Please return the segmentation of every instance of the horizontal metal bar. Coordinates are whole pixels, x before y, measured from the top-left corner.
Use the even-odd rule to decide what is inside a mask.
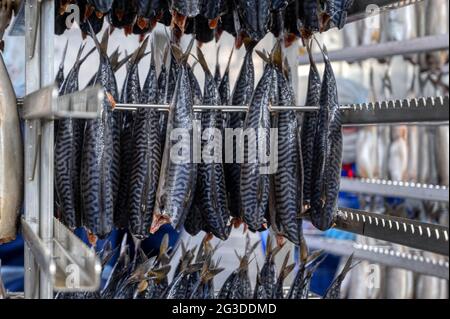
[[[329,253],[336,255],[347,257],[353,254],[355,259],[364,260],[382,265],[409,270],[416,273],[440,278],[449,280],[449,264],[448,259],[444,258],[434,259],[422,256],[421,254],[414,252],[401,252],[391,247],[381,245],[379,246],[363,245],[346,240],[327,239],[316,236],[307,236],[306,240],[310,248],[316,250],[324,250]]]
[[[449,232],[448,227],[425,223],[420,222],[408,219],[391,216],[370,213],[363,211],[346,208],[340,208],[335,218],[336,228],[342,230],[361,235],[402,245],[435,253],[447,256],[449,255]]]
[[[363,194],[369,194],[393,197],[409,198],[414,199],[435,201],[448,202],[449,200],[449,189],[445,186],[439,186],[416,183],[391,181],[371,179],[357,179],[343,178],[341,181],[341,186],[340,190],[346,192],[353,192]]]
[[[370,103],[347,105],[343,105],[340,107],[343,117],[343,125],[349,126],[375,124],[418,123],[425,123],[429,124],[438,123],[442,124],[449,121],[449,96],[434,97],[410,99],[381,101]],[[131,111],[143,108],[154,109],[160,111],[168,111],[170,105],[152,104],[143,104],[113,103],[115,111]],[[194,111],[199,112],[207,110],[221,110],[227,112],[248,112],[248,106],[220,106],[194,105]],[[318,110],[318,106],[271,106],[271,111],[277,112],[282,111],[313,112]]]
[[[50,85],[28,95],[21,101],[17,101],[20,108],[20,114],[23,119],[31,120],[38,119],[44,119],[73,118],[90,119],[99,117],[104,97],[104,92],[101,86],[91,87],[85,89],[71,94],[58,96],[58,90],[55,85]]]
[[[329,52],[328,56],[331,62],[344,62],[352,63],[362,61],[369,59],[381,59],[394,56],[402,56],[449,49],[449,34],[442,34],[407,40],[391,42],[355,47],[349,47],[334,51]],[[299,57],[299,65],[310,65],[310,60],[307,54],[306,54]],[[321,52],[313,54],[313,60],[317,63],[324,63],[324,58]]]
[[[120,111],[124,111],[135,110],[143,108],[148,109],[154,109],[160,111],[169,111],[169,105],[153,104],[137,104],[119,103],[115,103],[114,106],[114,110]],[[248,112],[249,106],[227,106],[223,105],[219,106],[209,105],[194,105],[193,108],[195,112],[201,112],[209,110],[218,110],[226,112]],[[271,106],[270,109],[272,111],[290,111],[290,110],[302,112],[313,112],[319,110],[319,106]]]
[[[350,23],[359,20],[388,11],[419,3],[424,0],[355,0],[349,10],[347,19],[346,23]]]

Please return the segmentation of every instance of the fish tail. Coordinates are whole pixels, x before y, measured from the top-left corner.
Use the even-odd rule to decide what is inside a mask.
[[[186,65],[189,57],[193,48],[195,39],[193,37],[190,42],[185,52],[183,53],[179,46],[175,45],[176,44],[172,45],[172,51],[175,58],[180,65]]]
[[[59,69],[63,69],[64,67],[67,54],[68,44],[69,44],[69,40],[67,39],[63,52],[61,62],[59,67],[61,68]]]
[[[131,58],[131,61],[130,61],[133,65],[137,65],[142,59],[146,54],[145,51],[147,47],[149,39],[148,35],[139,47],[134,53]]]
[[[201,66],[203,70],[207,75],[211,75],[211,73],[207,64],[205,57],[203,53],[199,47],[197,47],[197,57],[198,61]]]
[[[288,264],[290,257],[290,252],[287,253],[280,271],[279,280],[283,282],[290,274],[294,269],[295,267],[295,263],[289,264]]]
[[[230,67],[232,59],[234,52],[234,47],[232,47],[230,55],[228,59],[228,60],[224,74],[224,75],[229,73],[230,69]]]

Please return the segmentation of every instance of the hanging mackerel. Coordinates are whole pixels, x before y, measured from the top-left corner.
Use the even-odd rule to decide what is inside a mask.
[[[228,207],[222,156],[222,137],[224,132],[223,125],[223,113],[218,110],[210,110],[203,112],[202,125],[203,130],[202,139],[203,161],[198,166],[198,171],[197,186],[195,200],[195,204],[199,209],[209,229],[213,235],[222,240],[226,240],[229,236],[231,231],[230,214]],[[198,49],[198,56],[199,62],[205,73],[205,81],[203,101],[205,105],[220,106],[220,95],[213,76],[208,67],[202,52]]]
[[[62,222],[69,228],[74,229],[81,226],[81,217],[82,213],[81,204],[80,180],[82,151],[83,143],[84,121],[71,118],[59,120],[55,143],[55,190],[59,199],[59,206],[61,213]],[[93,49],[82,58],[80,58],[86,44],[81,45],[74,65],[67,76],[67,77],[61,88],[60,94],[64,95],[73,93],[79,91],[79,71],[81,66],[95,49]]]
[[[320,107],[314,143],[314,153],[313,157],[311,203],[310,216],[312,222],[315,227],[321,230],[327,230],[332,227],[334,216],[337,210],[339,192],[342,166],[343,146],[342,121],[338,101],[338,96],[336,82],[332,67],[325,48],[324,47],[323,52],[325,64],[325,70],[321,88]]]
[[[309,205],[311,200],[312,184],[312,173],[313,163],[314,143],[318,119],[318,112],[307,112],[304,114],[301,137],[301,144],[304,167],[304,176],[303,199],[305,205]],[[321,81],[319,73],[312,57],[311,47],[310,42],[307,42],[307,48],[310,60],[310,67],[306,103],[307,106],[318,106],[320,101]]]
[[[144,238],[148,236],[152,220],[156,192],[158,185],[159,175],[161,164],[162,151],[159,128],[159,114],[156,110],[150,109],[139,109],[135,116],[133,132],[132,151],[130,190],[130,194],[128,206],[130,215],[129,218],[129,229],[133,235],[139,238]],[[141,103],[148,104],[154,104],[158,103],[158,82],[154,57],[155,51],[153,47],[150,68],[143,89],[141,97]]]
[[[254,89],[255,75],[253,60],[252,58],[254,45],[246,46],[247,51],[231,98],[231,104],[239,106],[240,105],[246,106],[250,104]],[[233,153],[231,158],[227,158],[225,166],[226,181],[230,210],[232,217],[242,219],[240,183],[241,167],[240,163],[234,157],[237,152],[236,145],[233,140]],[[227,128],[234,130],[244,128],[245,113],[241,112],[231,112],[229,115]],[[225,147],[229,150],[228,146]]]
[[[151,230],[152,235],[158,231],[161,226],[165,224],[171,224],[175,229],[179,229],[184,223],[188,212],[191,206],[194,194],[193,189],[197,176],[196,165],[193,163],[191,139],[193,131],[193,102],[190,82],[187,65],[187,61],[194,42],[192,40],[188,49],[184,55],[177,46],[173,46],[173,52],[180,66],[180,70],[174,96],[169,110],[167,136],[163,156],[160,176]],[[183,138],[179,142],[181,132]]]
[[[254,232],[266,229],[267,225],[266,213],[268,208],[270,188],[270,177],[265,171],[267,163],[262,163],[262,157],[266,157],[270,151],[270,134],[271,122],[269,106],[272,98],[272,86],[275,78],[273,65],[271,60],[262,53],[259,54],[267,63],[262,77],[254,93],[244,124],[244,132],[241,139],[244,149],[244,159],[241,165],[241,175],[240,179],[241,201],[242,209],[244,220],[250,230]],[[245,134],[249,133],[245,140]]]
[[[107,94],[103,102],[100,118],[86,121],[83,148],[81,174],[81,188],[84,211],[84,225],[90,233],[101,238],[107,237],[113,229],[114,214],[120,177],[120,129],[117,115],[113,114],[112,106],[108,94],[114,99],[118,99],[118,91],[115,76],[107,54],[109,30],[105,30],[101,45],[92,31],[92,36],[100,55],[100,66],[94,84],[101,84]],[[92,241],[96,239],[91,237]]]
[[[119,189],[118,200],[114,217],[115,226],[118,228],[127,228],[129,221],[130,207],[129,207],[131,179],[132,169],[126,169],[133,165],[133,151],[135,116],[136,112],[130,111],[120,111],[121,121],[121,128],[120,143],[121,153],[120,157],[121,167],[120,184]],[[138,64],[145,55],[145,51],[148,41],[147,37],[140,47],[136,50],[128,64],[127,68],[127,72],[122,91],[121,102],[135,104],[141,102],[141,90]]]
[[[302,212],[303,202],[303,164],[302,153],[300,147],[300,135],[301,127],[299,124],[299,118],[295,111],[284,111],[274,114],[274,128],[278,128],[278,168],[273,177],[274,181],[275,199],[276,221],[281,229],[284,236],[293,243],[299,247],[302,239],[302,221],[299,217]],[[284,73],[281,56],[281,47],[279,46],[276,54],[279,67],[276,71],[279,95],[279,106],[285,106],[296,105],[291,86],[287,77]]]

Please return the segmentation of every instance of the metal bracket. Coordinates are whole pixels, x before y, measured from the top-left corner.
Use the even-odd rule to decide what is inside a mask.
[[[372,213],[346,208],[340,208],[335,218],[336,228],[345,231],[406,246],[439,254],[449,256],[449,231],[448,227],[420,222],[408,219]]]
[[[50,120],[68,118],[94,119],[99,117],[102,104],[104,97],[104,92],[101,86],[90,87],[78,92],[62,96],[58,96],[58,88],[54,85],[50,85],[32,93],[26,96],[23,100],[18,102],[22,104],[20,112],[21,117],[26,120],[43,119]]]
[[[367,103],[351,105],[342,111],[343,119],[343,124],[348,126],[378,124],[414,123],[444,123],[449,121],[449,96],[440,96],[438,97],[418,98],[399,100],[380,101],[373,103]]]
[[[55,291],[62,292],[91,292],[96,291],[100,288],[101,273],[102,269],[100,261],[93,250],[88,247],[68,229],[56,219],[54,219],[54,237],[51,242],[45,243],[32,229],[30,224],[24,219],[22,219],[22,232],[25,240],[40,268],[40,270],[46,272],[51,281]]]

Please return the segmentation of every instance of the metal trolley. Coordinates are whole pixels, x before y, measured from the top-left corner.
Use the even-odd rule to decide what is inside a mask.
[[[54,2],[49,0],[27,0],[22,3],[22,21],[25,25],[26,63],[26,96],[20,103],[20,113],[26,124],[24,136],[25,158],[25,213],[22,220],[22,230],[25,240],[25,298],[39,299],[52,299],[55,291],[66,291],[67,266],[76,265],[82,278],[78,290],[91,291],[99,288],[101,268],[99,261],[93,252],[58,221],[54,217],[54,119],[67,117],[96,118],[103,96],[101,88],[89,88],[71,95],[58,97],[54,84]],[[377,215],[363,211],[341,208],[336,216],[335,227],[349,232],[440,254],[443,259],[433,260],[416,255],[397,252],[393,250],[347,244],[331,245],[325,240],[315,240],[311,245],[317,248],[324,248],[335,254],[348,255],[354,252],[356,257],[392,266],[398,266],[421,273],[449,279],[448,263],[449,247],[448,228],[400,218]],[[397,123],[449,123],[449,97],[445,96],[380,102],[342,107],[344,125],[388,124]],[[392,43],[335,52],[330,52],[330,60],[335,61],[360,61],[371,57],[375,58],[434,50],[448,50],[448,35],[441,37],[423,38],[404,42]],[[396,196],[449,202],[448,189],[444,187],[393,182],[389,181],[355,180],[343,179],[342,190],[382,195],[388,193]],[[372,14],[366,11],[370,3],[378,6],[377,13],[420,2],[412,0],[406,1],[373,0],[369,1],[355,1],[349,15],[349,22],[364,18]],[[168,107],[164,105],[131,105],[117,104],[116,109],[156,108],[164,111]],[[316,106],[294,106],[271,109],[275,111],[290,109],[305,112],[316,110]],[[246,111],[246,107],[222,106],[225,111]],[[195,106],[196,111],[200,111],[208,106]],[[299,57],[299,64],[305,64],[305,57]]]

